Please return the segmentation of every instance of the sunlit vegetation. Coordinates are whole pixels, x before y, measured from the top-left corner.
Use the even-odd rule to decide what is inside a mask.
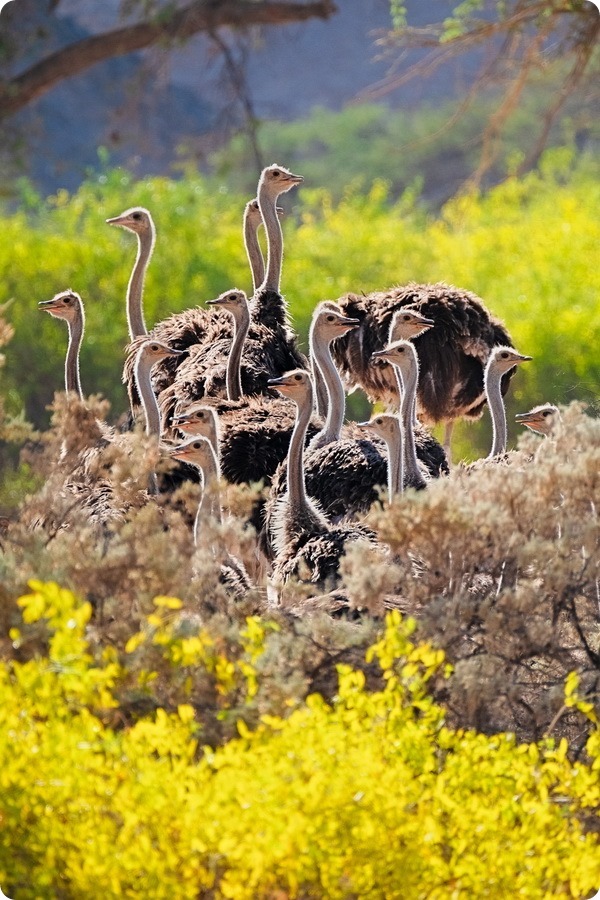
[[[587,742],[587,761],[570,762],[565,740],[520,744],[510,735],[487,736],[447,725],[442,708],[431,698],[430,685],[447,677],[442,653],[412,639],[413,625],[396,614],[388,617],[385,633],[367,651],[368,664],[378,673],[378,683],[368,688],[362,671],[339,665],[337,694],[329,703],[316,693],[293,705],[285,718],[265,710],[251,728],[243,720],[261,684],[260,663],[269,652],[269,624],[248,618],[236,658],[201,625],[184,625],[180,600],[156,597],[155,610],[122,650],[90,646],[86,633],[92,609],[53,583],[34,582],[18,601],[24,621],[10,632],[13,644],[24,657],[3,662],[0,668],[0,728],[1,794],[0,878],[4,889],[21,898],[60,896],[190,898],[415,897],[557,896],[583,898],[595,890],[600,866],[600,848],[594,835],[585,831],[600,805],[598,731]],[[146,695],[154,675],[130,669],[130,661],[142,644],[151,644],[170,666],[173,678],[198,670],[213,687],[216,706],[226,712],[237,689],[240,708],[234,715],[239,734],[221,747],[206,747],[202,715],[191,692],[188,701],[123,717],[119,696],[128,681]],[[589,715],[587,704],[578,699],[577,678],[566,685],[565,702]],[[46,649],[34,656],[26,650],[35,631]]]

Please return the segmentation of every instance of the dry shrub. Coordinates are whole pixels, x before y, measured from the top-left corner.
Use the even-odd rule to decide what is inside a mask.
[[[309,691],[335,692],[335,663],[346,662],[370,672],[362,657],[385,608],[396,608],[417,618],[420,637],[445,650],[454,667],[454,676],[439,689],[454,722],[488,731],[513,730],[523,739],[537,739],[549,731],[569,736],[577,748],[584,739],[584,724],[563,706],[564,680],[571,669],[581,674],[581,691],[597,704],[600,669],[598,514],[600,475],[600,424],[575,404],[564,411],[562,431],[551,440],[523,434],[519,450],[501,462],[456,469],[451,477],[431,483],[427,491],[403,495],[389,508],[374,508],[367,519],[389,552],[355,544],[341,561],[342,584],[331,594],[315,598],[311,586],[290,584],[280,609],[271,607],[254,530],[246,524],[261,493],[257,488],[222,487],[223,523],[203,517],[200,546],[194,547],[191,527],[199,496],[198,486],[187,482],[174,495],[164,494],[148,502],[146,490],[152,468],[169,469],[147,437],[136,432],[103,440],[105,405],[94,399],[84,403],[59,395],[53,409],[53,428],[25,452],[45,482],[40,490],[24,500],[19,519],[11,523],[0,556],[0,619],[9,627],[15,600],[30,578],[55,581],[94,603],[92,642],[99,652],[108,644],[121,653],[131,635],[145,627],[156,596],[175,596],[183,602],[177,628],[200,622],[235,652],[248,615],[260,614],[278,623],[261,662],[265,676],[251,716],[266,711],[282,712]],[[183,696],[160,661],[142,647],[132,671],[157,671],[160,677],[145,692],[146,701],[172,707]],[[221,568],[231,554],[241,560],[258,587],[242,599],[232,597],[223,584]],[[34,634],[19,653],[34,653],[45,636]],[[86,485],[91,485],[109,512],[100,515]],[[200,706],[207,692],[199,683],[193,695]],[[133,706],[140,700],[137,687],[131,694]],[[227,726],[220,720],[215,733]]]

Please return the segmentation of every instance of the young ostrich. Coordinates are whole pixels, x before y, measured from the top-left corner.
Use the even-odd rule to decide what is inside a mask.
[[[279,291],[283,250],[283,239],[278,217],[276,201],[279,196],[301,182],[302,178],[277,165],[272,165],[263,170],[258,187],[258,202],[267,233],[268,252],[266,273],[251,301],[251,325],[245,346],[242,373],[242,385],[245,393],[265,393],[267,377],[281,373],[288,368],[305,362],[296,345],[296,339],[287,323],[287,307]],[[220,309],[215,311],[196,307],[173,315],[154,326],[151,333],[152,337],[180,350],[188,350],[199,366],[197,374],[190,362],[177,388],[178,395],[171,398],[170,416],[178,400],[193,402],[206,395],[204,356],[209,353],[214,366],[219,364],[224,371],[232,337],[233,325],[230,316]],[[154,393],[160,394],[177,380],[180,361],[165,360],[153,374]],[[135,340],[129,347],[124,369],[124,380],[131,387],[133,360],[137,348]]]
[[[348,542],[362,540],[375,544],[374,534],[361,526],[330,525],[320,509],[307,497],[303,466],[306,431],[312,412],[314,402],[312,381],[308,371],[295,370],[269,382],[271,386],[294,401],[297,406],[297,418],[289,449],[287,468],[287,492],[279,501],[273,515],[271,533],[275,555],[273,567],[273,583],[284,583],[293,578],[299,578],[317,586],[320,591],[330,590],[339,579],[339,562]]]
[[[406,487],[412,487],[418,490],[425,488],[427,483],[417,457],[414,426],[414,409],[419,380],[419,363],[416,349],[410,341],[402,340],[390,344],[384,349],[374,352],[373,358],[385,360],[393,365],[399,384],[399,392],[401,397],[400,408],[400,416],[402,432],[402,454],[403,482]]]
[[[387,483],[388,493],[388,503],[392,503],[395,496],[404,490],[403,440],[401,423],[398,416],[390,414],[379,414],[367,422],[357,423],[357,427],[373,432],[386,442],[388,458],[388,479]]]
[[[79,357],[84,331],[85,318],[83,304],[80,295],[71,290],[66,290],[55,295],[52,299],[38,302],[38,309],[50,313],[53,317],[65,320],[68,326],[69,339],[65,365],[65,391],[74,393],[83,401],[83,394],[81,386],[79,363]]]
[[[264,259],[258,239],[258,229],[263,223],[258,200],[255,198],[246,204],[243,222],[244,243],[252,276],[253,286],[253,294],[257,291],[264,279],[265,273]],[[280,218],[283,213],[283,209],[276,206],[276,212]]]
[[[525,413],[515,415],[515,420],[520,424],[524,425],[533,431],[546,437],[550,436],[558,426],[561,421],[561,417],[558,407],[550,403],[537,406]]]
[[[476,419],[480,417],[486,402],[483,381],[484,369],[492,349],[498,345],[511,345],[510,336],[501,322],[490,314],[479,297],[472,293],[443,283],[431,284],[412,284],[366,295],[346,294],[337,301],[344,315],[361,319],[360,328],[335,342],[332,348],[334,358],[349,385],[363,388],[371,400],[383,401],[393,407],[397,404],[395,375],[388,367],[381,368],[370,366],[371,355],[387,343],[394,313],[409,306],[435,322],[435,327],[420,336],[417,347],[421,375],[417,396],[419,416],[427,424],[446,423],[445,447],[449,447],[452,424],[458,418]],[[511,372],[503,377],[501,389],[504,395],[508,389]]]
[[[202,519],[205,513],[205,497],[209,495],[210,502],[209,515],[221,523],[222,515],[218,487],[220,476],[218,457],[209,439],[199,436],[192,436],[182,443],[169,449],[169,455],[173,458],[194,466],[198,469],[200,476],[201,496],[195,520],[193,533],[195,546],[199,545],[200,532]],[[237,599],[243,597],[253,586],[248,574],[242,562],[227,552],[221,568],[220,581]]]

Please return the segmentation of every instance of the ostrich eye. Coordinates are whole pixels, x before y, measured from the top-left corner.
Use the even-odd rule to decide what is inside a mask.
[[[160,349],[159,345],[157,344],[152,344],[150,348],[152,352],[158,352]]]
[[[137,221],[141,219],[142,218],[141,213],[137,212],[135,212],[132,214],[132,218]]]
[[[299,374],[295,376],[295,380],[298,382],[302,380],[302,376]]]
[[[550,415],[550,411],[544,411],[543,414],[544,417],[546,417]]]
[[[327,321],[329,322],[333,322],[335,321],[335,317],[332,315],[328,315],[327,317]]]
[[[503,352],[502,354],[501,352],[501,357],[505,359],[509,358],[508,357],[508,353],[507,352]]]
[[[275,170],[272,172],[272,176],[275,178],[279,177],[280,173],[279,170]]]

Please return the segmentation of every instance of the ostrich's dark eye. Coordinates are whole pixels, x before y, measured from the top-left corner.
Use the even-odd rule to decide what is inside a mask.
[[[300,382],[302,380],[302,376],[299,374],[298,374],[295,376],[295,380],[298,382]]]
[[[509,355],[507,352],[504,352],[500,354],[503,359],[507,359]]]
[[[550,411],[544,411],[543,414],[544,417],[546,417],[550,415],[551,414]]]
[[[335,321],[335,317],[332,315],[328,315],[327,317],[327,321],[329,322],[333,322]]]
[[[158,344],[154,344],[150,345],[151,352],[157,352],[161,349]]]
[[[134,212],[132,215],[132,219],[138,221],[142,219],[141,213],[137,212]]]
[[[280,173],[279,170],[275,170],[272,172],[272,176],[275,178],[279,177]]]

